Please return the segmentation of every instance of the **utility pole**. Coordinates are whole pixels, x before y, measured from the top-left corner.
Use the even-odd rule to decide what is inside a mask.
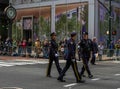
[[[108,11],[109,15],[109,32],[108,37],[109,35],[108,44],[110,44],[111,40],[111,36],[112,24],[112,14],[111,16],[112,10],[112,0],[109,0],[109,8],[108,8],[99,0],[97,1]]]
[[[111,4],[112,0],[109,0],[109,45],[111,41],[111,36],[112,24],[111,26],[112,18],[111,14],[112,12],[112,5]]]

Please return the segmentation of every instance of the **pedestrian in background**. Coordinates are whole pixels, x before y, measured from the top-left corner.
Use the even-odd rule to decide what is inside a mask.
[[[120,54],[120,39],[119,39],[116,44],[115,46],[116,50],[116,55],[118,61],[119,59],[119,57],[118,57]]]
[[[91,39],[88,39],[88,32],[84,32],[83,34],[83,38],[80,43],[81,51],[81,56],[83,64],[83,66],[80,73],[82,77],[83,76],[86,76],[84,75],[85,69],[87,71],[89,79],[90,78],[94,77],[93,76],[91,73],[90,69],[89,68],[89,64],[88,66],[90,58],[93,50],[93,46],[92,41]]]
[[[49,44],[48,39],[44,39],[46,40],[43,42],[43,58],[47,58],[45,59],[49,58],[49,52],[48,54],[49,50]]]
[[[56,42],[56,33],[54,32],[52,33],[51,34],[50,48],[48,49],[50,49],[49,56],[49,61],[48,65],[47,72],[46,76],[49,77],[51,77],[51,68],[54,60],[58,73],[60,74],[62,70],[59,64],[58,51],[58,44]]]
[[[22,54],[22,41],[20,39],[17,41],[18,51],[18,56],[22,56],[21,52]]]
[[[21,46],[22,44],[22,56],[25,57],[26,55],[26,50],[27,44],[26,39],[23,39],[22,42]]]
[[[109,51],[108,56],[111,57],[113,56],[115,48],[115,45],[113,41],[111,41],[109,45]]]
[[[68,43],[67,45],[68,40],[65,38],[64,39],[64,57],[65,61],[68,54],[68,46],[67,48]]]
[[[82,83],[86,82],[82,80],[80,74],[79,75],[77,64],[75,55],[76,53],[76,45],[75,41],[76,37],[76,33],[74,32],[72,34],[71,32],[71,37],[68,41],[67,44],[68,50],[68,54],[66,58],[66,62],[65,66],[63,70],[58,78],[59,81],[61,82],[65,82],[65,80],[63,78],[68,69],[69,69],[69,68],[71,64],[76,78],[76,82],[78,83]]]
[[[2,53],[3,49],[3,45],[2,36],[0,34],[0,56]]]
[[[39,58],[39,54],[41,53],[41,42],[38,37],[35,42],[35,50],[36,56],[34,57]]]
[[[102,59],[103,52],[104,46],[102,42],[100,42],[100,44],[98,46],[98,53],[99,61],[103,60]]]
[[[92,41],[93,47],[92,56],[91,63],[92,65],[96,65],[95,60],[96,62],[96,56],[98,53],[98,49],[97,40],[95,36]]]
[[[33,39],[29,38],[27,44],[27,52],[29,57],[31,57],[32,49],[32,40]]]

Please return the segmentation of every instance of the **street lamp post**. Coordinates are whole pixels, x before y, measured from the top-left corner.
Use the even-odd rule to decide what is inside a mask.
[[[111,41],[111,29],[112,31],[111,27],[112,29],[111,23],[112,19],[111,15],[112,11],[112,5],[111,4],[112,0],[109,0],[109,45]]]
[[[108,8],[99,0],[97,1],[108,11],[109,15],[109,33],[108,37],[109,35],[108,44],[110,44],[111,40],[111,32],[112,28],[111,30],[112,26],[111,24],[112,20],[112,15],[111,17],[112,9],[112,0],[109,0],[109,8]]]

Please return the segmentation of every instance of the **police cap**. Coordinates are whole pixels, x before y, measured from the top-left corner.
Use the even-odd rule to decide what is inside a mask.
[[[83,32],[83,35],[88,35],[88,32]]]
[[[74,37],[77,33],[76,32],[72,32],[71,35],[71,37]]]
[[[53,32],[49,35],[52,36],[56,36],[56,34],[57,33]]]

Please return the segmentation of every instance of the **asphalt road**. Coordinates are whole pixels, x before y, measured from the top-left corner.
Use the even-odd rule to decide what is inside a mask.
[[[66,74],[65,78],[66,82],[64,83],[60,83],[62,82],[57,81],[58,73],[54,64],[53,64],[51,76],[53,77],[49,78],[44,75],[46,75],[47,61],[41,61],[43,62],[35,61],[37,62],[29,61],[30,62],[22,61],[0,61],[0,89],[16,89],[14,88],[2,88],[5,87],[18,87],[18,89],[55,89],[120,89],[120,62],[110,61],[105,61],[97,62],[97,65],[90,65],[91,70],[94,76],[94,78],[92,79],[86,78],[88,77],[82,79],[84,79],[87,81],[83,84],[79,83],[76,83],[74,74],[72,68],[70,68]],[[60,65],[63,67],[64,67],[64,63],[63,61]],[[79,68],[81,68],[81,62],[78,63]]]

